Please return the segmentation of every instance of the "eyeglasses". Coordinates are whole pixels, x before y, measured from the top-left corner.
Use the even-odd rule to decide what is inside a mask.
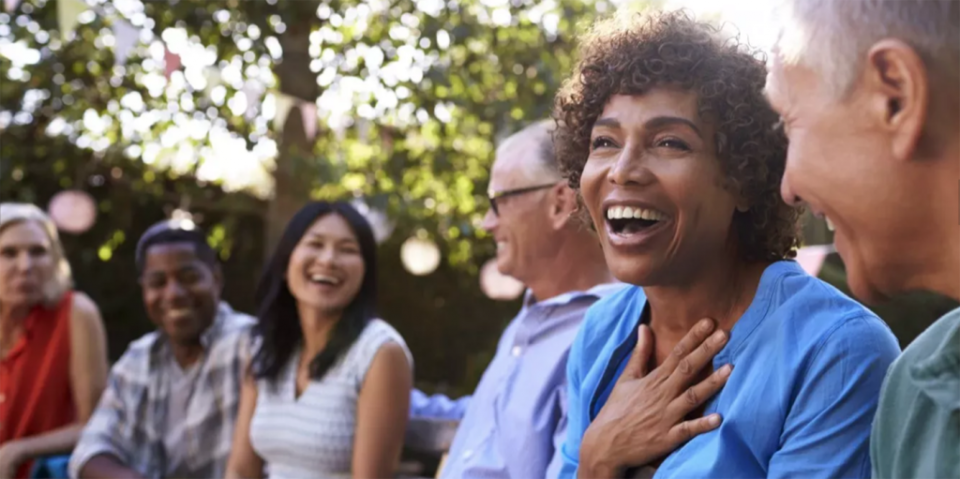
[[[498,206],[497,201],[506,197],[517,196],[532,192],[554,187],[557,183],[552,183],[550,184],[546,184],[521,188],[516,189],[493,192],[489,194],[489,200],[491,209],[496,216],[499,216]]]

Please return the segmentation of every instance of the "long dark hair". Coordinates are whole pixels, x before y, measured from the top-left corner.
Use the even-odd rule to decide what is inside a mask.
[[[365,272],[359,292],[345,310],[343,315],[334,327],[325,348],[310,361],[309,370],[311,379],[321,379],[341,355],[346,352],[362,332],[367,323],[377,315],[375,311],[377,282],[376,245],[371,227],[365,218],[347,202],[311,202],[299,210],[289,222],[270,261],[262,275],[257,290],[258,320],[253,332],[259,343],[252,362],[252,370],[255,377],[275,382],[280,372],[303,339],[296,300],[291,293],[285,279],[291,255],[299,242],[310,226],[321,217],[331,214],[339,215],[347,221],[357,238],[365,267]]]

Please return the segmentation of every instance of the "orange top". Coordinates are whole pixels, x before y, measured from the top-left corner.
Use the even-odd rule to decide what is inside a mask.
[[[70,377],[70,319],[72,307],[72,293],[68,292],[54,309],[48,309],[41,306],[34,307],[25,320],[23,333],[6,356],[0,360],[0,446],[8,441],[42,434],[72,424],[77,419]],[[26,478],[32,465],[31,460],[18,468],[16,478]]]

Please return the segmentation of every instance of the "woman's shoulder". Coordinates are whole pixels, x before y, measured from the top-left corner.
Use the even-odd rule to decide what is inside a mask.
[[[635,328],[646,299],[642,289],[634,285],[625,285],[618,290],[598,300],[587,310],[571,349],[571,361],[593,363],[619,345],[626,337],[635,332]]]
[[[356,346],[361,350],[370,348],[377,349],[381,346],[388,343],[395,343],[407,352],[408,348],[401,334],[387,322],[381,319],[376,318],[370,320],[365,326],[358,339]]]
[[[766,317],[776,317],[777,321],[768,323],[772,326],[791,331],[793,336],[813,346],[821,345],[828,340],[840,340],[846,337],[859,337],[863,345],[882,343],[886,346],[897,346],[897,341],[888,325],[873,312],[832,285],[806,273],[794,261],[783,261],[770,266],[775,275],[762,281],[765,291],[758,291],[758,295],[766,299]]]
[[[840,317],[877,317],[873,312],[832,285],[807,273],[795,261],[781,261],[768,266],[756,295],[760,301],[768,301],[768,309],[793,317],[802,317],[806,321],[821,318],[829,318],[832,323]]]
[[[606,337],[613,331],[625,327],[633,327],[646,299],[641,287],[630,285],[625,285],[598,300],[586,310],[581,330],[588,336],[596,335]]]
[[[382,319],[375,318],[368,321],[363,330],[348,354],[348,362],[355,366],[351,369],[358,369],[365,372],[369,367],[377,353],[385,346],[392,345],[401,349],[411,365],[413,364],[412,356],[402,336],[392,326]]]
[[[69,293],[69,314],[72,334],[79,335],[84,337],[97,334],[103,334],[104,327],[101,315],[99,309],[94,301],[84,293],[76,291]]]
[[[99,309],[94,300],[84,293],[79,291],[72,291],[67,293],[70,299],[71,310],[73,313],[77,313],[85,315],[100,315]]]

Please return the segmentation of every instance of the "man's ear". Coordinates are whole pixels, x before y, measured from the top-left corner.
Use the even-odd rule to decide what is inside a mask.
[[[878,42],[869,50],[859,88],[863,88],[869,102],[870,110],[890,140],[894,156],[899,161],[909,161],[914,157],[928,116],[930,90],[926,65],[914,49],[901,40],[887,39]]]
[[[556,230],[563,229],[571,221],[577,221],[576,216],[579,204],[577,194],[574,190],[570,188],[566,182],[559,182],[550,191],[551,202],[550,209],[550,219],[552,227]]]

